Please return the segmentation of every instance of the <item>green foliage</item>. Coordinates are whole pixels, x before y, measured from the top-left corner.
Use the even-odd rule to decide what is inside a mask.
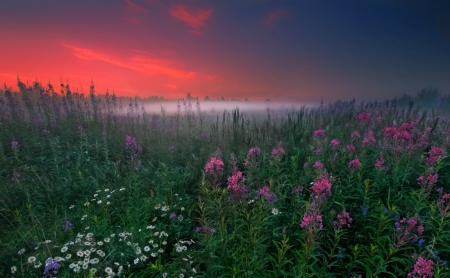
[[[411,104],[406,110],[400,110],[395,102],[360,104],[342,102],[310,109],[270,110],[249,115],[237,109],[218,115],[192,109],[190,102],[181,104],[179,113],[149,114],[132,98],[126,110],[113,96],[97,96],[92,86],[88,98],[70,90],[68,85],[61,87],[61,94],[55,93],[50,85],[46,90],[36,83],[31,89],[20,83],[20,95],[4,93],[6,101],[0,103],[0,268],[1,277],[42,277],[46,259],[50,257],[59,261],[58,277],[94,277],[108,275],[127,277],[356,277],[404,277],[411,273],[419,257],[433,262],[434,277],[449,277],[447,261],[450,256],[450,194],[450,164],[449,160],[450,130],[447,122],[438,120],[439,112],[422,113]],[[240,195],[233,195],[229,186],[233,171],[241,171],[245,180],[241,183],[247,191]],[[330,193],[318,193],[316,182],[326,173],[330,176]],[[212,156],[224,161],[223,171],[212,172],[205,167]],[[434,102],[439,92],[422,91],[416,98]],[[444,149],[446,153],[430,160],[433,146]],[[247,152],[253,147],[260,147],[261,155],[250,159]],[[231,153],[236,154],[236,169],[232,170]],[[351,168],[349,162],[357,158],[362,164]],[[368,112],[370,120],[361,119],[360,112]],[[395,129],[396,135],[387,135],[386,127]],[[271,153],[279,147],[283,148],[284,154]],[[321,128],[326,136],[313,136]],[[338,146],[330,144],[333,139],[339,140]],[[421,176],[432,185],[417,180]],[[375,166],[382,157],[385,164]],[[351,136],[355,130],[361,137]],[[346,211],[351,220],[342,216]],[[353,153],[347,145],[356,147]],[[367,141],[372,135],[376,142]],[[430,182],[437,173],[437,181]]]

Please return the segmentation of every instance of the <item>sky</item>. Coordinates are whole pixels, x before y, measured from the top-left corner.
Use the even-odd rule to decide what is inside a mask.
[[[260,100],[295,102],[349,100],[383,100],[406,94],[414,95],[422,88],[439,88],[443,94],[450,94],[450,1],[404,0],[233,0],[221,1],[205,0],[177,1],[155,0],[16,0],[0,2],[0,82],[17,91],[17,77],[30,85],[37,80],[45,85],[49,82],[58,88],[61,81],[75,90],[88,93],[92,79],[98,94],[104,94],[108,90],[122,96],[139,96],[144,98],[155,95],[171,99],[184,98],[188,93],[195,97]]]

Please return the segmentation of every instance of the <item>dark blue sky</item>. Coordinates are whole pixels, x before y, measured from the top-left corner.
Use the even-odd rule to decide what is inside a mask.
[[[87,87],[93,77],[98,93],[104,93],[107,87],[120,95],[160,95],[169,98],[185,97],[187,93],[202,98],[206,96],[257,100],[268,98],[287,101],[332,101],[338,99],[382,100],[407,93],[413,95],[424,87],[440,88],[443,93],[450,93],[450,1],[385,0],[373,1],[354,0],[330,1],[313,0],[303,1],[212,1],[106,0],[76,1],[62,0],[17,0],[0,3],[0,35],[3,41],[0,47],[0,81],[14,88],[17,74],[22,79],[48,81],[57,84],[61,80],[68,81],[74,87]]]

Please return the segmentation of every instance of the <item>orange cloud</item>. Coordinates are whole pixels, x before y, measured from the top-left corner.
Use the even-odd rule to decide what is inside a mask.
[[[270,13],[265,22],[266,27],[269,27],[274,25],[279,20],[287,18],[289,15],[289,11],[288,11],[284,9],[280,9],[276,10],[271,13]]]
[[[186,10],[182,5],[171,4],[170,14],[187,25],[192,28],[191,32],[198,35],[202,34],[200,29],[205,26],[205,21],[209,18],[213,10],[214,9],[191,11]]]
[[[94,50],[86,48],[82,48],[76,47],[68,44],[62,43],[66,48],[70,49],[75,56],[81,59],[88,60],[97,60],[111,64],[116,66],[125,68],[139,72],[149,75],[166,75],[175,78],[189,78],[195,76],[195,72],[181,70],[171,66],[174,62],[169,60],[154,58],[150,58],[143,56],[134,56],[128,61],[123,61],[118,58],[109,56]]]

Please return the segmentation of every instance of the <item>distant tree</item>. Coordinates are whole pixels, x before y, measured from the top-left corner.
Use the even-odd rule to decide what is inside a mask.
[[[270,99],[266,99],[265,102],[267,103],[271,103],[271,100]]]
[[[204,101],[210,101],[210,99],[207,95],[204,99]]]
[[[418,92],[416,97],[415,100],[419,103],[416,103],[420,105],[429,107],[431,106],[433,107],[439,105],[439,102],[442,96],[442,95],[439,89],[427,88],[423,88]]]
[[[414,100],[413,97],[405,93],[406,94],[403,94],[400,98],[396,99],[396,104],[400,106],[407,106],[410,102]]]

